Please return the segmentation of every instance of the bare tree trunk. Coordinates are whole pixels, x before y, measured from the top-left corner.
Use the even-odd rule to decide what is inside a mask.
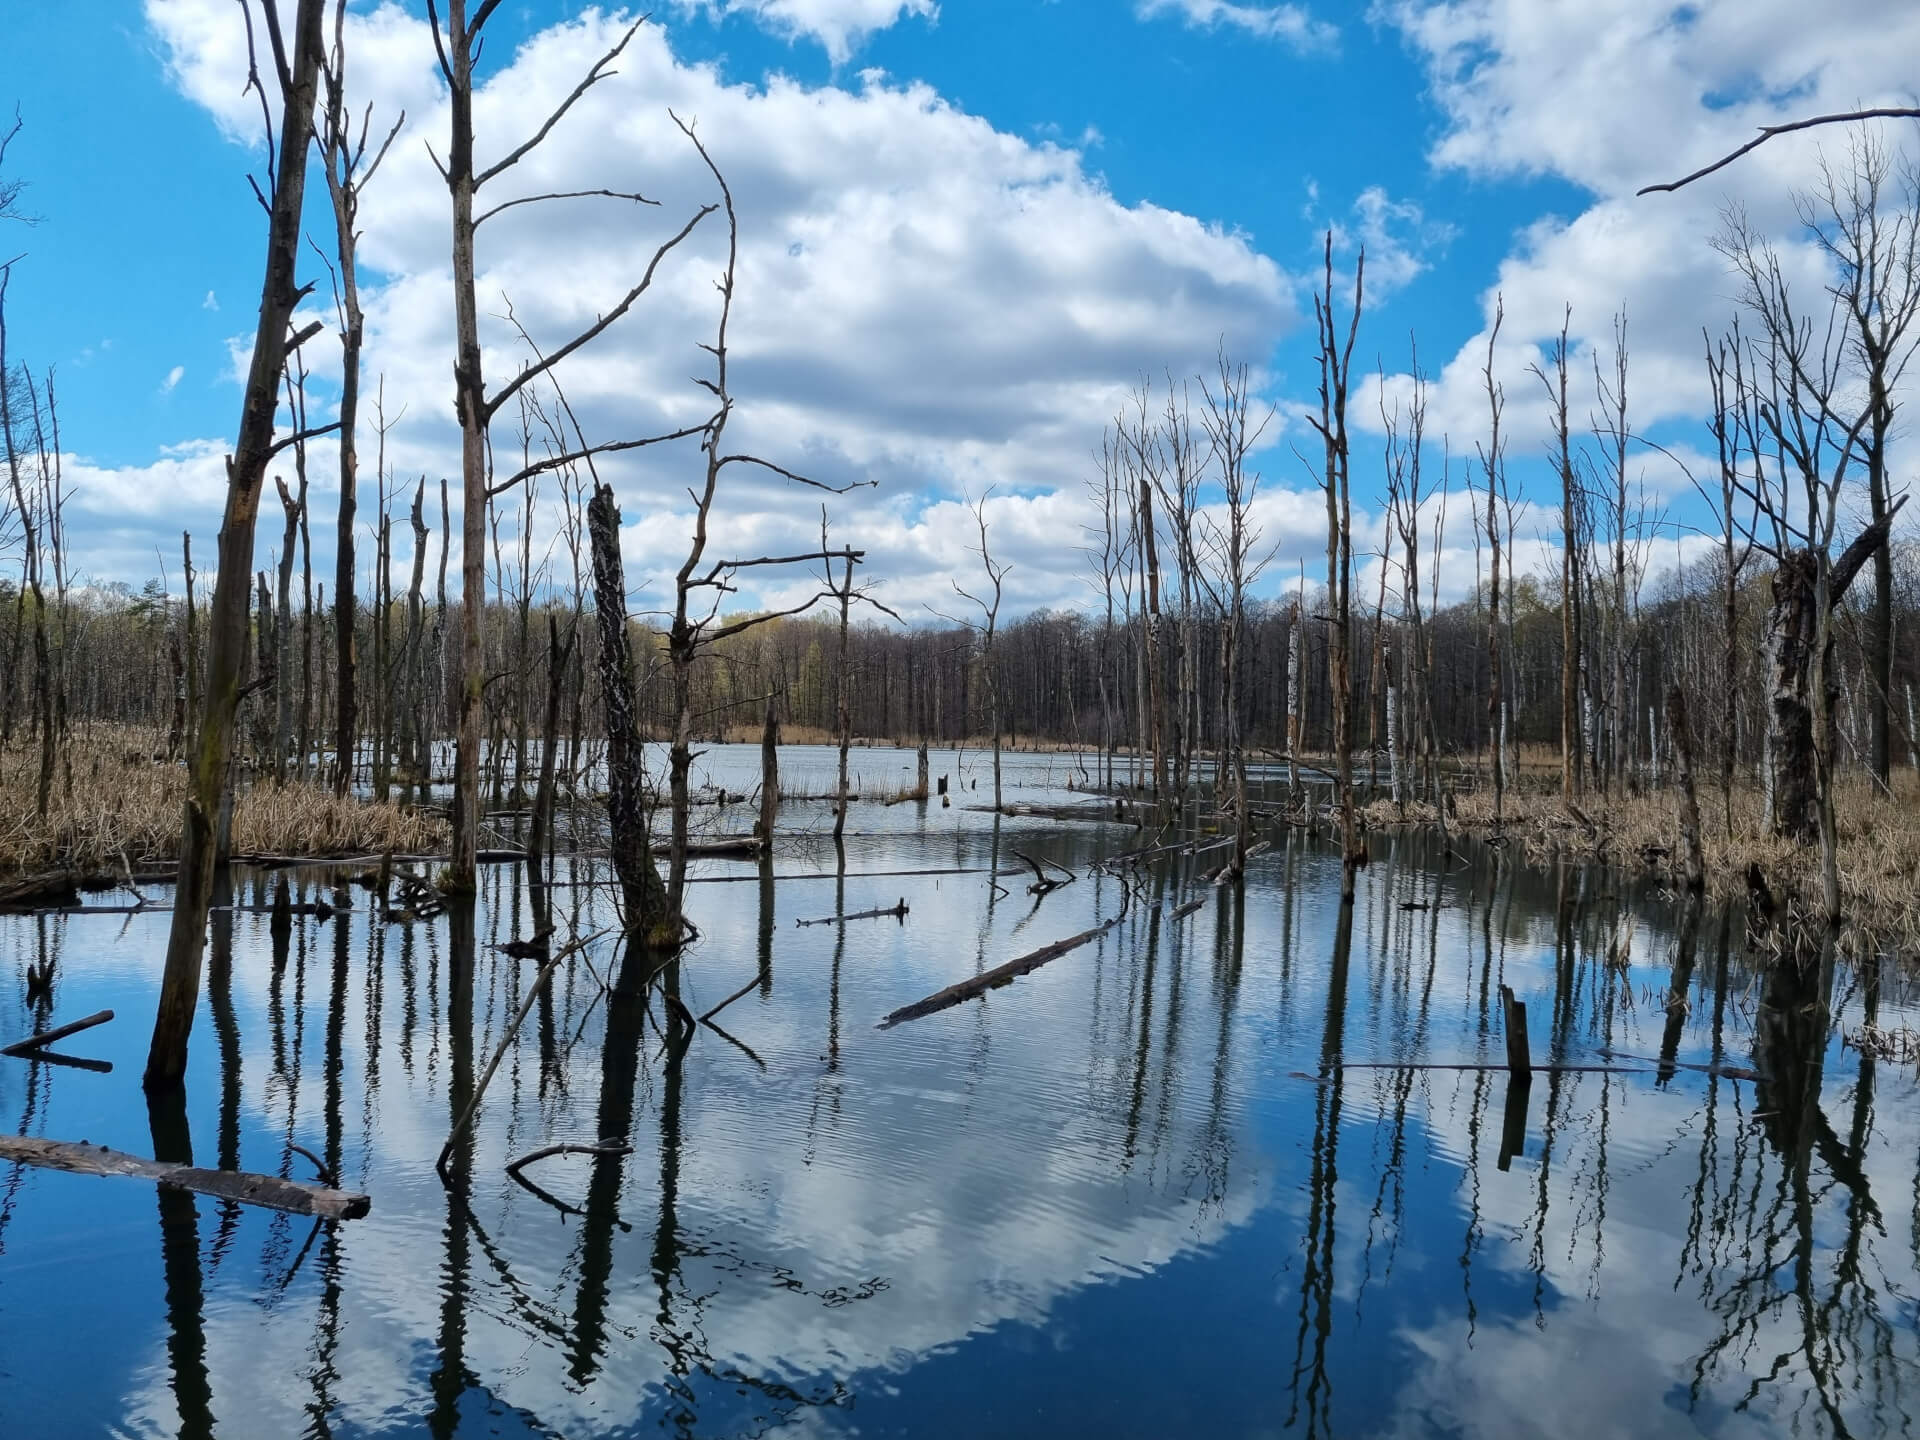
[[[619,537],[620,518],[611,487],[596,485],[587,509],[600,643],[600,668],[607,740],[608,802],[611,859],[623,891],[627,934],[654,948],[674,949],[681,939],[681,926],[653,861],[645,796],[644,758],[635,718],[631,651],[627,630],[626,592]]]
[[[173,1090],[184,1078],[189,1038],[197,1005],[201,967],[214,875],[214,827],[229,780],[232,737],[246,647],[246,602],[258,505],[271,453],[280,373],[290,348],[288,328],[298,296],[295,279],[306,168],[322,42],[323,0],[298,0],[290,82],[283,87],[283,113],[259,319],[235,451],[228,465],[229,486],[220,541],[220,558],[209,620],[210,642],[206,704],[197,739],[190,791],[184,809],[178,883],[153,1038],[143,1083],[149,1092]],[[267,9],[268,27],[277,31],[278,19]]]
[[[290,662],[292,646],[292,620],[291,589],[295,543],[298,538],[300,519],[305,503],[306,483],[302,478],[298,499],[276,476],[276,486],[285,512],[285,525],[281,555],[279,559],[274,668],[276,700],[274,743],[271,770],[275,784],[284,784],[293,723],[293,668]]]
[[[551,840],[551,823],[555,794],[555,775],[561,708],[575,634],[571,628],[563,645],[557,620],[549,610],[548,619],[549,636],[546,704],[542,734],[542,750],[530,826],[526,860],[537,934],[545,935],[553,930],[547,867]],[[417,609],[420,562],[416,558],[414,597]],[[416,532],[421,531],[418,496],[414,508]]]
[[[765,704],[761,750],[761,788],[757,834],[763,846],[770,848],[779,804],[779,773],[778,756],[779,730],[776,712],[775,696],[769,691]]]
[[[1667,701],[1668,720],[1674,750],[1679,788],[1678,808],[1685,859],[1685,884],[1691,892],[1704,890],[1705,878],[1699,810],[1694,780],[1692,739],[1684,694],[1679,683],[1670,686]]]
[[[850,658],[848,630],[850,605],[852,596],[852,560],[850,556],[845,562],[842,584],[838,590],[839,610],[838,647],[836,662],[838,765],[833,834],[836,844],[842,838],[849,801],[848,761],[851,735]],[[995,809],[999,808],[998,736],[996,719],[996,742]],[[824,534],[822,548],[826,549]]]
[[[429,532],[423,516],[424,478],[418,484],[410,515],[413,544],[412,565],[408,595],[404,669],[404,699],[401,732],[401,758],[416,786],[426,781],[427,726],[424,721],[424,608],[423,587]],[[404,800],[409,786],[403,778],[401,793]],[[573,640],[570,632],[568,644],[569,651]]]

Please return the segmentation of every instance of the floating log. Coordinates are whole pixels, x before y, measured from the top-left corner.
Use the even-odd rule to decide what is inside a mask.
[[[368,1195],[240,1171],[213,1170],[149,1160],[102,1146],[22,1136],[0,1135],[0,1159],[80,1174],[149,1179],[161,1185],[278,1210],[328,1219],[353,1219],[366,1215],[371,1207]]]
[[[1204,906],[1204,897],[1196,897],[1173,910],[1169,916],[1169,922],[1177,921],[1196,912]]]
[[[0,1049],[0,1055],[21,1056],[71,1035],[111,1021],[116,1017],[111,1009],[93,1013],[81,1019],[28,1037]]]
[[[890,1013],[875,1028],[883,1029],[944,1010],[1004,984],[1102,936],[1118,924],[1125,915],[1124,911],[1098,926],[1031,952],[977,976],[948,987],[919,1001]]]
[[[692,858],[757,858],[762,848],[761,842],[756,836],[744,835],[689,841],[685,854]],[[663,855],[670,853],[670,846],[663,843],[653,846],[654,854]]]
[[[894,918],[903,922],[909,912],[909,907],[902,896],[894,907],[878,908],[866,911],[825,917],[813,920],[796,919],[796,926],[803,927],[830,924],[843,924],[849,921],[872,918]]]

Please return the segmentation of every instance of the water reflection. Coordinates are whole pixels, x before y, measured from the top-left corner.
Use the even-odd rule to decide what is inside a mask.
[[[1736,916],[1601,874],[1542,871],[1429,836],[1383,836],[1354,907],[1338,905],[1338,855],[1300,835],[1277,834],[1243,891],[1206,885],[1207,856],[1171,856],[1146,872],[1126,918],[1098,940],[967,1006],[880,1033],[873,1022],[919,996],[1116,914],[1123,886],[1089,861],[1146,842],[1133,831],[910,805],[873,810],[868,832],[785,845],[773,860],[706,863],[690,889],[703,942],[668,971],[609,942],[564,960],[448,1158],[445,1188],[432,1162],[535,974],[499,947],[551,915],[560,933],[592,934],[610,919],[605,875],[567,856],[537,894],[519,866],[491,870],[476,908],[389,926],[330,872],[293,873],[279,915],[259,914],[280,877],[236,876],[248,906],[214,914],[202,1047],[185,1103],[169,1114],[135,1109],[137,1024],[100,1029],[111,1076],[7,1061],[0,1108],[25,1131],[185,1156],[196,1128],[220,1166],[335,1175],[375,1196],[369,1219],[325,1226],[128,1183],[12,1169],[0,1177],[0,1412],[6,1433],[449,1435],[1192,1433],[1870,1434],[1905,1430],[1920,1281],[1914,1073],[1842,1046],[1845,1031],[1915,1023],[1907,974],[1817,948],[1762,966]],[[15,970],[53,961],[54,1001],[0,989],[0,1022],[20,1027],[105,1006],[148,1014],[164,917],[3,922]],[[1529,1088],[1502,1073],[1501,985],[1529,1004],[1538,1074]],[[553,1157],[513,1182],[504,1162],[539,1145],[622,1138],[632,1153]],[[1010,874],[1022,853],[1073,867],[1076,883],[1038,897]],[[796,928],[801,919],[889,906],[905,895],[910,917]]]

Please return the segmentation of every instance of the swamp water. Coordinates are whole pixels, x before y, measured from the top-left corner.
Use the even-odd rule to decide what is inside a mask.
[[[986,998],[881,1032],[888,1011],[1117,913],[1123,886],[1088,862],[1146,842],[1129,827],[985,815],[989,757],[936,755],[957,803],[854,806],[842,861],[824,837],[785,839],[768,876],[751,862],[701,861],[689,907],[702,935],[681,966],[680,992],[696,1015],[760,977],[677,1057],[621,979],[622,959],[606,941],[564,963],[491,1082],[476,1128],[450,1161],[465,1196],[442,1188],[433,1160],[537,971],[495,947],[531,927],[520,869],[488,866],[470,945],[446,921],[371,925],[364,889],[349,916],[301,917],[278,946],[264,912],[216,915],[183,1117],[196,1163],[313,1178],[300,1144],[373,1199],[369,1217],[332,1226],[126,1181],[0,1165],[0,1436],[981,1436],[1749,1435],[1909,1433],[1920,1387],[1920,1121],[1914,1072],[1842,1045],[1843,1030],[1920,1023],[1908,981],[1839,964],[1833,1022],[1767,987],[1730,915],[1682,915],[1672,898],[1618,876],[1534,871],[1480,849],[1452,855],[1432,837],[1379,837],[1348,926],[1341,923],[1337,852],[1295,833],[1252,862],[1243,895],[1193,884],[1219,854],[1165,860],[1114,930]],[[25,1035],[48,1014],[23,1003],[26,965],[56,955],[55,1021],[111,1006],[120,1018],[58,1047],[113,1062],[110,1074],[0,1058],[0,1124],[152,1155],[156,1132],[138,1088],[169,917],[154,913],[0,918],[0,1035]],[[1502,1072],[1432,1067],[1503,1062],[1498,986],[1528,1003],[1535,1065],[1624,1067],[1539,1073],[1515,1101]],[[562,858],[556,908],[581,935],[613,923],[600,870]],[[1008,803],[1073,803],[1066,756],[1007,756]],[[1035,902],[1024,878],[987,879],[1019,851],[1073,867],[1081,878]],[[630,1140],[627,1157],[556,1156],[509,1180],[505,1161],[552,1141]],[[697,779],[751,791],[757,751],[714,748]],[[911,753],[857,750],[857,785],[910,784]],[[783,750],[788,785],[829,790],[831,751]],[[908,919],[797,927],[796,923],[905,901]],[[329,895],[338,871],[286,871],[301,899]],[[791,804],[782,827],[825,832],[827,805]],[[237,869],[234,900],[264,904],[272,878]]]

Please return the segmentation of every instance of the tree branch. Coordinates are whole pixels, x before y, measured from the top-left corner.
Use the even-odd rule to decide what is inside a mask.
[[[631,25],[618,42],[598,61],[564,101],[548,117],[533,136],[503,158],[477,175],[473,183],[476,191],[491,179],[510,168],[542,142],[558,122],[587,91],[607,74],[606,67],[619,56],[647,18],[644,14]],[[469,33],[476,33],[485,16],[491,13],[498,0],[487,0]]]
[[[1920,118],[1920,107],[1882,107],[1877,108],[1829,114],[1772,126],[1763,126],[1756,137],[1717,160],[1673,182],[1648,185],[1637,191],[1637,195],[1674,192],[1727,166],[1776,136],[1833,124],[1850,123],[1879,118]]]
[[[488,219],[510,208],[540,201],[571,198],[602,197],[624,199],[647,205],[658,206],[660,202],[648,198],[638,193],[618,192],[606,189],[595,189],[567,192],[553,192],[523,197],[505,202],[482,213],[474,222],[475,230]]]

